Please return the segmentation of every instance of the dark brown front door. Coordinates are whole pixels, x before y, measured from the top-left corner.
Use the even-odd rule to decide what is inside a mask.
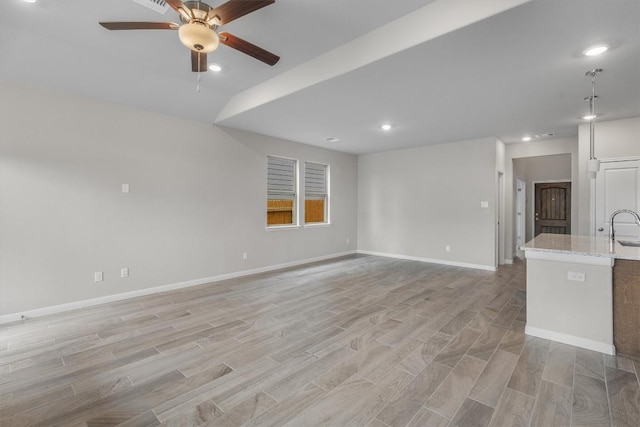
[[[542,233],[567,234],[571,233],[571,182],[559,182],[557,183],[541,183],[535,184],[535,235]]]

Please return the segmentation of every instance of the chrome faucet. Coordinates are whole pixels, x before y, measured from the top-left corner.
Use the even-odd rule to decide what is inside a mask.
[[[635,212],[631,210],[627,209],[621,209],[612,213],[610,217],[609,226],[609,239],[612,246],[615,240],[614,225],[614,219],[618,214],[623,213],[627,213],[633,216],[637,225],[640,226],[640,216]]]

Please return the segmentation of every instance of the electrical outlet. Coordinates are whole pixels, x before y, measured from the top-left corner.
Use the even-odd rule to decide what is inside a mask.
[[[122,184],[122,193],[129,193],[129,184]]]
[[[347,237],[346,240],[346,244],[349,245],[350,243],[350,238]]]
[[[247,252],[243,252],[242,256],[243,260],[247,260],[248,258],[248,254]]]
[[[129,276],[129,269],[125,267],[126,268],[121,268],[121,273],[120,271],[121,278],[128,278]]]
[[[103,280],[103,272],[95,272],[94,275],[94,281],[97,282],[102,282]]]
[[[569,271],[567,274],[567,279],[571,281],[574,281],[585,282],[585,273],[581,272],[573,272]]]
[[[450,245],[446,245],[445,249],[447,253],[448,252],[451,252],[451,247]]]

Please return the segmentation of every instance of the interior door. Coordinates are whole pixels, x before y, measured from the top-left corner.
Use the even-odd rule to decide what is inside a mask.
[[[629,209],[640,213],[640,160],[627,160],[625,161],[602,161],[601,166],[596,178],[595,193],[595,234],[608,236],[609,220],[611,214],[620,209]],[[640,227],[636,225],[632,216],[627,214],[619,214],[615,220],[615,232],[617,237],[636,238],[640,237]]]
[[[535,236],[541,233],[566,234],[571,234],[571,182],[556,182],[554,183],[535,183]]]

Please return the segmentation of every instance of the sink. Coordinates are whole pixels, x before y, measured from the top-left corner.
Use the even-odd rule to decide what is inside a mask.
[[[640,247],[640,241],[630,241],[618,240],[618,244],[619,243],[623,246],[636,247]]]

